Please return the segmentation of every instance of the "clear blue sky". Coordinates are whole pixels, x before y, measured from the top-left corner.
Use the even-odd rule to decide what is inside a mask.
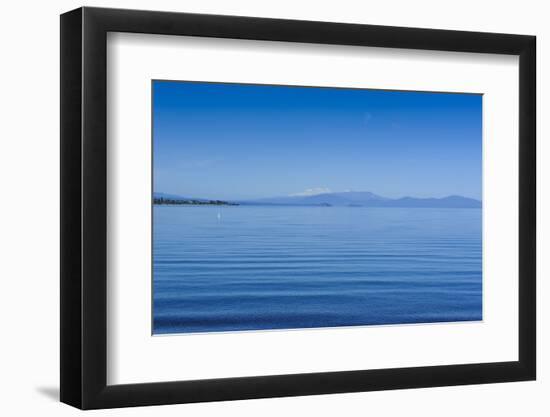
[[[457,195],[481,199],[482,171],[482,95],[406,92],[374,90],[272,86],[214,83],[153,81],[154,191],[201,198],[238,199],[289,195],[312,189],[336,191],[369,191],[388,197],[438,197]]]

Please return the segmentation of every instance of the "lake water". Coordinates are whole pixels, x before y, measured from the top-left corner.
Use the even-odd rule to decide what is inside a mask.
[[[153,251],[153,321],[155,334],[304,328],[482,320],[482,273],[481,210],[475,209],[243,206],[154,206]]]

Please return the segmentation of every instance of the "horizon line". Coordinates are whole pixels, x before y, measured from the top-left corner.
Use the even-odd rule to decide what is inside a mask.
[[[346,190],[344,191],[331,191],[312,194],[297,194],[275,195],[264,197],[234,198],[224,198],[223,200],[232,201],[252,201],[265,199],[282,198],[304,198],[322,195],[353,193],[368,193],[378,197],[390,200],[396,200],[408,198],[419,199],[437,199],[439,200],[452,197],[458,197],[477,201],[481,203],[484,199],[465,196],[460,194],[450,194],[440,197],[436,197],[432,196],[428,197],[420,197],[412,195],[403,195],[399,197],[388,197],[369,191]],[[156,193],[174,196],[182,198],[194,199],[217,200],[221,200],[220,198],[216,197],[211,198],[209,197],[199,197],[183,196],[178,193],[159,191],[152,190],[152,194]]]

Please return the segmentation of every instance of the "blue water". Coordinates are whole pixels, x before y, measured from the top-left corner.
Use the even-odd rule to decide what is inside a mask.
[[[199,206],[155,206],[153,236],[153,330],[155,334],[368,325],[482,320],[481,209],[383,208],[339,207]]]

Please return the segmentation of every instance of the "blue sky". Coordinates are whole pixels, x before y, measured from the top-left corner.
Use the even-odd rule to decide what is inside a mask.
[[[372,90],[250,85],[239,84],[153,81],[153,115],[154,191],[201,198],[237,199],[267,197],[328,191],[369,191],[388,197],[438,197],[457,195],[481,199],[482,171],[482,95]]]

